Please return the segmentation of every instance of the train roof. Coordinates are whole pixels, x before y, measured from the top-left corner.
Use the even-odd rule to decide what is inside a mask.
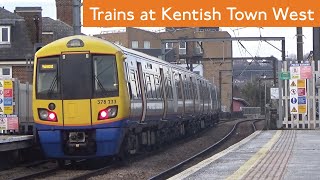
[[[215,84],[211,83],[206,79],[204,77],[197,74],[193,72],[189,71],[182,67],[175,65],[163,60],[153,56],[131,49],[125,47],[117,44],[113,44],[117,46],[125,53],[133,54],[134,55],[143,57],[153,61],[168,65],[169,66],[174,67],[182,71],[190,73],[198,77],[207,81],[208,81],[208,83],[213,85]]]
[[[67,42],[73,39],[80,39],[84,41],[86,41],[85,45],[99,42],[101,44],[96,44],[96,46],[94,47],[101,46],[106,46],[110,48],[109,50],[112,50],[112,53],[117,53],[115,52],[121,51],[125,54],[131,54],[136,56],[140,56],[156,62],[164,64],[168,66],[174,67],[179,70],[185,72],[190,73],[201,79],[207,80],[206,81],[210,84],[215,85],[203,77],[184,68],[170,63],[161,59],[138,51],[131,49],[125,47],[117,44],[115,44],[107,40],[106,40],[92,36],[82,35],[72,35],[74,36],[70,36],[59,39],[48,44],[36,52],[36,57],[46,56],[51,50],[52,54],[57,54],[57,52],[66,51],[70,50],[70,49],[66,47],[66,42]],[[48,48],[50,48],[50,51],[48,51]]]
[[[89,48],[91,49],[95,49],[97,51],[106,51],[106,50],[113,54],[118,52],[122,50],[121,49],[110,42],[96,37],[84,35],[73,35],[56,40],[46,45],[37,51],[35,55],[37,58],[50,55],[56,55],[61,54],[61,52],[75,51],[79,51],[80,49],[78,48],[83,48],[80,50],[85,50]],[[85,42],[82,47],[67,47],[67,43],[75,39],[79,39]]]

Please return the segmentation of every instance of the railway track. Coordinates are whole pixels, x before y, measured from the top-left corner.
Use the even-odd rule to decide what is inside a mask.
[[[95,176],[101,175],[123,166],[123,162],[113,161],[108,163],[106,163],[95,169],[88,170],[88,169],[79,170],[79,168],[73,169],[68,167],[72,166],[71,164],[67,164],[65,169],[60,169],[58,166],[54,168],[28,175],[19,177],[13,179],[17,180],[24,179],[71,179],[73,180],[88,179]],[[252,121],[252,130],[256,131],[255,122],[262,120],[238,120],[233,127],[230,132],[219,141],[210,147],[197,154],[183,162],[182,162],[175,166],[151,178],[152,179],[162,179],[177,171],[180,167],[186,164],[192,160],[199,157],[209,151],[217,147],[224,142],[234,133],[237,128],[239,124],[246,122]],[[129,159],[132,161],[141,160],[141,159],[149,157],[150,154],[158,153],[160,152],[152,152],[145,156],[137,156]],[[228,120],[230,121],[220,122],[222,123],[234,121],[235,120]],[[37,164],[39,163],[34,163]]]
[[[150,180],[166,179],[178,173],[181,168],[193,160],[197,158],[201,158],[202,157],[209,152],[210,152],[217,148],[231,137],[236,130],[238,126],[242,123],[244,123],[250,121],[254,121],[250,124],[252,125],[252,130],[255,131],[256,131],[256,127],[255,123],[261,121],[265,119],[260,119],[256,120],[247,120],[241,121],[236,123],[227,135],[222,138],[222,139],[211,146],[198,153],[191,157],[166,170],[154,176],[149,179]]]
[[[23,168],[30,170],[34,169],[34,172],[24,173],[25,175],[13,177],[14,178],[8,178],[6,179],[17,180],[22,180],[39,178],[43,176],[44,177],[49,176],[59,171],[65,171],[59,167],[57,163],[55,166],[48,168],[45,167],[45,163],[49,163],[51,161],[47,160],[40,160],[42,161],[38,161],[28,164],[24,165]],[[75,164],[69,163],[67,163],[65,167],[67,168],[71,167],[70,168]],[[79,163],[83,161],[79,161],[75,163]],[[39,168],[42,169],[44,170],[39,170]],[[23,171],[23,169],[20,170]],[[43,165],[42,167],[40,166]]]

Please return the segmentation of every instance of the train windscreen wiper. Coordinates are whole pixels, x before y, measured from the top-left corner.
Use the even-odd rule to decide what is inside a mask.
[[[53,93],[54,88],[57,86],[57,81],[58,77],[57,79],[57,74],[56,74],[51,84],[47,94],[48,94],[48,97],[51,97]]]
[[[107,96],[108,94],[108,92],[104,87],[100,81],[97,77],[97,75],[94,75],[95,80],[97,83],[99,87],[103,93],[104,96]]]

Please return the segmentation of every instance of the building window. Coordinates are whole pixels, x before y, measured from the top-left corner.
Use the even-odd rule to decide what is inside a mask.
[[[150,49],[150,41],[144,41],[144,49]]]
[[[196,44],[196,53],[200,54],[204,51],[202,51],[203,44],[200,40],[199,42],[195,42]]]
[[[179,47],[179,54],[186,54],[186,42],[180,42]]]
[[[10,73],[11,69],[9,68],[3,68],[2,71],[2,75],[11,75],[11,71]]]
[[[173,43],[171,41],[170,43],[166,43],[166,49],[172,49],[173,47]]]
[[[0,26],[0,44],[9,44],[10,42],[10,26]]]
[[[10,67],[0,67],[0,76],[8,78],[12,78],[12,68]]]
[[[132,41],[132,48],[139,48],[138,41]]]

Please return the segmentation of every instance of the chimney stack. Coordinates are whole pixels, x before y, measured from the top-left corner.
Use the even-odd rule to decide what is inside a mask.
[[[16,7],[14,12],[20,16],[24,17],[28,31],[28,34],[33,44],[40,43],[42,42],[42,8],[40,7]]]
[[[57,19],[58,19],[64,22],[72,27],[73,27],[73,0],[56,0],[56,9]]]

